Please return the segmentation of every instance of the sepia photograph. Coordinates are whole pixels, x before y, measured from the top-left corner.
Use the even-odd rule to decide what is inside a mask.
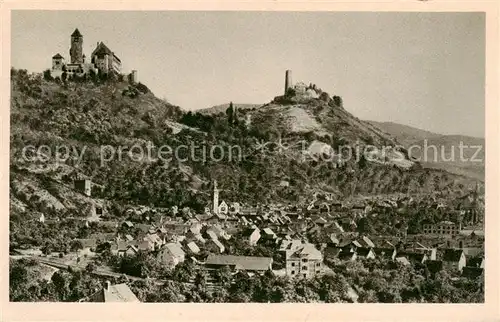
[[[250,303],[485,303],[486,174],[485,169],[486,12],[224,11],[173,11],[13,10],[10,14],[10,75],[9,120],[8,208],[8,290],[9,302]]]

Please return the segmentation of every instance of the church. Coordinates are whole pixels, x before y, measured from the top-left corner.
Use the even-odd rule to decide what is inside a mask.
[[[55,78],[60,77],[65,71],[69,77],[69,75],[75,75],[82,76],[92,71],[95,73],[108,74],[112,73],[117,74],[121,74],[121,61],[116,54],[112,51],[102,42],[97,42],[96,48],[92,51],[90,62],[86,62],[86,57],[83,51],[83,36],[78,29],[76,29],[71,35],[71,43],[69,52],[70,56],[70,62],[66,62],[64,57],[59,53],[58,53],[52,57],[52,61],[51,76]]]

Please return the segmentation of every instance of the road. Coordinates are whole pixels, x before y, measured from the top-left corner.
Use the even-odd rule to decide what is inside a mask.
[[[99,276],[115,278],[125,277],[131,281],[137,281],[139,280],[152,282],[157,285],[162,285],[170,279],[144,278],[138,277],[120,273],[114,272],[113,271],[101,268],[95,268],[91,273],[91,274]],[[56,268],[66,270],[70,268],[74,270],[83,270],[86,268],[82,265],[69,265],[52,258],[44,258],[39,256],[23,255],[11,255],[10,257],[15,259],[24,258],[33,259],[42,264],[50,266]],[[214,290],[220,287],[209,280],[207,283],[207,288],[210,290]],[[182,283],[188,286],[195,286],[196,284],[192,282],[184,282]],[[169,280],[172,281],[179,282],[172,279]]]

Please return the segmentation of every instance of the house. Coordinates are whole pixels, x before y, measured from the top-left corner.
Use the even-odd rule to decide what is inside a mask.
[[[87,179],[80,179],[74,181],[74,186],[75,190],[79,191],[86,195],[90,197],[91,196],[91,192],[92,184],[91,180]]]
[[[213,225],[213,224],[217,224],[220,222],[224,221],[226,218],[226,216],[224,214],[220,213],[215,213],[209,218],[205,220],[205,223]]]
[[[205,267],[209,269],[219,269],[223,267],[228,267],[232,270],[242,270],[252,272],[264,272],[272,269],[272,265],[273,259],[270,257],[239,256],[231,255],[220,255],[210,254],[207,258],[205,262]]]
[[[121,251],[123,255],[123,253],[127,248],[129,244],[126,242],[121,240],[117,240],[111,243],[111,245],[110,250],[113,255],[118,255]]]
[[[128,244],[124,249],[118,249],[117,254],[119,256],[135,256],[139,251],[139,250],[136,246]]]
[[[484,254],[484,248],[482,247],[460,247],[464,252],[464,254],[468,257],[476,257],[481,255]]]
[[[476,256],[478,257],[468,258],[467,261],[467,266],[470,267],[475,267],[484,268],[484,257],[482,256]]]
[[[361,243],[364,244],[365,247],[371,248],[375,248],[375,244],[366,236],[363,236],[361,239]]]
[[[206,230],[206,233],[205,231],[207,237],[212,240],[218,240],[218,238],[217,233],[212,229],[210,228]]]
[[[179,235],[177,236],[185,235],[188,231],[190,229],[191,225],[177,222],[166,222],[162,225],[167,231],[169,233],[173,235]]]
[[[251,246],[255,246],[261,237],[260,230],[261,229],[255,228],[248,228],[243,231],[242,236],[243,237],[246,239]]]
[[[195,254],[198,254],[200,251],[200,249],[194,241],[187,243],[187,245],[186,245],[189,250],[190,251]]]
[[[483,275],[484,273],[484,268],[479,267],[475,267],[465,266],[462,270],[462,276],[465,277],[472,279],[475,279]]]
[[[86,298],[79,301],[80,302],[140,302],[135,295],[125,283],[113,285],[112,286],[110,282],[106,282],[106,286],[102,289]]]
[[[96,239],[92,238],[87,238],[83,239],[75,239],[81,243],[82,249],[78,251],[80,255],[89,255],[96,251],[95,250],[97,246],[97,242]]]
[[[158,259],[169,268],[174,268],[178,264],[184,262],[185,258],[185,253],[182,249],[181,245],[178,243],[166,243],[160,250],[158,255]]]
[[[313,244],[300,242],[296,240],[296,241],[289,243],[284,249],[286,265],[286,275],[292,277],[299,277],[308,278],[313,277],[322,272],[322,267],[323,255]]]
[[[42,213],[39,218],[39,222],[44,223],[45,221],[45,215]]]
[[[375,258],[375,254],[372,248],[368,248],[362,247],[361,248],[357,248],[356,251],[357,258],[366,259],[373,259]]]
[[[411,265],[411,262],[405,257],[397,257],[396,256],[395,261],[402,264],[406,266]]]
[[[381,258],[387,260],[393,260],[396,258],[397,252],[395,248],[374,248],[375,255],[379,258]]]
[[[199,230],[198,228],[192,226],[188,231],[185,236],[186,236],[186,239],[194,241],[197,241],[203,244],[206,242],[205,238],[202,236],[201,231],[201,225]]]
[[[333,246],[328,246],[323,249],[324,257],[327,259],[333,259],[338,258],[339,255],[342,250],[341,248]]]
[[[337,246],[341,243],[340,242],[336,235],[334,234],[330,234],[328,237],[327,244],[331,246]]]
[[[328,233],[333,233],[337,234],[344,233],[344,229],[343,228],[337,221],[333,221],[330,225],[325,226],[325,227],[323,230]]]
[[[223,239],[228,240],[232,237],[219,225],[215,225],[211,227],[206,231],[212,231],[217,235],[215,236]]]
[[[445,249],[442,258],[443,263],[443,267],[444,269],[461,271],[462,269],[466,264],[466,257],[463,251],[464,250],[456,249]]]
[[[264,228],[262,231],[262,237],[267,240],[275,240],[277,237],[276,233],[270,228]]]
[[[138,245],[138,249],[145,251],[152,251],[159,248],[163,243],[163,240],[156,233],[152,234],[149,233],[144,236],[143,236]]]
[[[337,256],[340,260],[347,261],[347,260],[352,261],[356,260],[357,258],[357,254],[355,251],[351,251],[347,249],[341,249]]]
[[[127,221],[123,222],[122,226],[126,228],[130,228],[134,227],[134,224],[130,221]]]
[[[287,235],[283,240],[280,246],[279,251],[281,251],[283,252],[288,249],[295,249],[299,248],[302,243],[301,240],[295,239],[289,239],[291,238]]]
[[[399,258],[403,257],[407,259],[410,263],[417,264],[424,264],[428,259],[428,258],[427,254],[423,252],[419,252],[405,251],[406,252],[401,252],[397,254],[398,259]]]
[[[213,240],[212,238],[207,244],[207,245],[212,246],[214,246],[216,250],[220,253],[223,253],[225,250],[225,246],[217,239]]]

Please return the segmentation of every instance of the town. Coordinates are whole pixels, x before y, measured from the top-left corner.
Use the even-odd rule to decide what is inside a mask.
[[[271,272],[276,275],[297,279],[308,279],[331,272],[340,262],[376,260],[429,269],[434,274],[443,270],[473,279],[484,274],[484,201],[476,190],[452,202],[447,202],[444,196],[435,195],[424,201],[412,196],[399,196],[343,202],[331,199],[328,195],[318,196],[308,204],[300,205],[287,204],[249,205],[243,202],[222,200],[217,182],[213,182],[212,203],[206,207],[204,213],[196,213],[191,209],[174,207],[167,209],[142,206],[127,208],[123,216],[127,219],[117,222],[108,214],[106,201],[94,198],[92,193],[103,188],[86,178],[74,181],[74,189],[83,195],[89,201],[88,218],[66,218],[67,221],[79,220],[87,237],[74,239],[58,250],[45,247],[34,253],[30,250],[17,250],[18,254],[30,254],[40,262],[53,267],[63,268],[72,267],[90,270],[96,274],[121,276],[125,272],[106,271],[96,265],[103,257],[135,258],[142,254],[152,254],[160,266],[171,270],[187,261],[208,272],[208,281],[216,270],[229,269],[231,273],[260,274]],[[369,230],[365,225],[380,216],[397,218],[402,209],[424,205],[449,219],[436,222],[425,221],[412,234],[408,233],[408,227],[395,225],[395,233],[391,235]],[[122,283],[114,286],[107,285],[94,296],[83,301],[96,301],[137,300],[126,284]],[[64,224],[40,214],[39,225],[47,226]],[[135,277],[149,278],[148,273],[138,272]],[[357,298],[356,289],[351,289],[353,301]]]
[[[87,162],[77,166],[68,159],[63,166],[43,164],[44,170],[17,160],[12,152],[11,176],[10,255],[11,300],[24,301],[135,302],[401,302],[478,301],[482,299],[485,259],[485,214],[484,181],[466,187],[448,173],[421,169],[408,159],[396,161],[391,156],[372,161],[339,159],[325,167],[332,181],[309,181],[293,173],[313,178],[315,170],[309,163],[289,162],[295,167],[288,177],[251,172],[253,161],[238,163],[233,167],[251,179],[238,181],[222,170],[215,176],[205,161],[200,165],[175,163],[175,175],[167,174],[165,164],[155,161],[156,172],[148,174],[150,183],[137,179],[110,162],[107,168],[95,166],[97,158],[81,156]],[[52,57],[52,66],[34,81],[24,72],[11,72],[20,97],[67,90],[70,94],[54,94],[62,106],[50,110],[54,104],[49,98],[40,99],[43,109],[26,104],[29,116],[14,115],[14,123],[30,122],[36,127],[56,115],[61,124],[57,135],[36,137],[36,141],[65,139],[88,143],[95,148],[104,142],[141,141],[188,141],[200,134],[203,139],[221,134],[224,144],[251,136],[265,138],[274,134],[251,128],[260,120],[268,118],[272,111],[294,113],[312,124],[313,130],[295,126],[290,132],[296,136],[312,137],[313,144],[324,146],[326,127],[336,119],[351,126],[337,142],[347,142],[346,135],[362,136],[368,145],[377,139],[381,145],[392,140],[345,112],[341,96],[327,94],[315,85],[292,81],[292,70],[285,70],[285,92],[260,108],[264,116],[240,110],[231,102],[226,111],[213,116],[180,112],[178,108],[157,99],[138,82],[137,69],[122,75],[121,59],[102,42],[98,42],[88,63],[83,52],[83,36],[76,28],[71,35],[70,58],[68,64],[59,52]],[[254,189],[266,193],[280,189],[289,194],[275,201],[257,202],[240,192]],[[369,188],[345,184],[334,193],[326,185],[334,186],[339,180],[378,182]],[[44,269],[36,286],[25,287],[28,275],[26,266]],[[23,128],[10,137],[17,148],[28,141]],[[171,119],[154,117],[154,103],[162,113],[172,108]],[[148,111],[142,116],[132,108],[141,98]],[[299,198],[287,189],[295,185],[307,192]],[[41,110],[43,122],[32,122],[29,117]],[[43,85],[34,91],[23,82],[39,82]],[[169,179],[170,186],[161,191],[159,181]],[[96,96],[80,94],[81,101],[69,95],[91,91]],[[80,124],[88,120],[98,124],[94,129]],[[185,191],[202,209],[181,196]],[[116,115],[128,118],[122,123],[112,121]],[[146,166],[130,167],[144,175]],[[471,285],[479,290],[471,295],[465,292]],[[16,100],[11,104],[20,110],[26,108]],[[381,173],[387,174],[385,182],[378,185]],[[144,122],[146,129],[129,129]],[[178,194],[169,199],[160,199],[168,193]],[[206,121],[207,129],[198,126],[199,120]],[[42,186],[49,196],[35,191]],[[110,132],[99,137],[96,129]],[[261,166],[269,168],[276,158]],[[115,125],[124,126],[118,131],[111,131]],[[395,280],[401,283],[397,287],[388,283]],[[79,127],[70,133],[72,122]],[[409,178],[416,172],[413,187]],[[40,206],[44,198],[50,206]],[[355,179],[355,171],[364,175]],[[69,113],[67,118],[56,113]],[[273,183],[262,182],[272,177]],[[335,123],[331,128],[342,128]]]

